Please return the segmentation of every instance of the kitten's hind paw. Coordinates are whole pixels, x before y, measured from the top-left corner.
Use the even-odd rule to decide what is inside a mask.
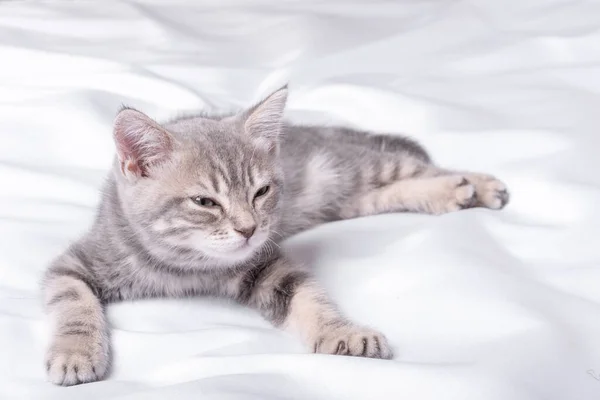
[[[477,206],[493,209],[502,209],[510,201],[510,195],[507,186],[501,181],[490,175],[473,175],[468,177],[469,180],[475,187],[477,195]]]
[[[482,194],[478,196],[478,202],[482,205],[489,208],[494,209],[501,209],[508,203],[510,199],[510,195],[506,186],[504,183],[498,180],[494,179],[486,183]]]
[[[324,331],[317,339],[314,345],[314,352],[319,353],[356,356],[374,358],[391,359],[393,355],[391,348],[388,343],[386,338],[380,333],[369,329],[349,324],[325,327]]]

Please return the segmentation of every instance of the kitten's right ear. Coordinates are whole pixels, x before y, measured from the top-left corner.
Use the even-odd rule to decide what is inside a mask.
[[[173,140],[170,134],[151,118],[136,110],[124,107],[118,114],[115,120],[113,134],[122,173],[127,178],[131,180],[150,176],[152,167],[166,161],[172,152]]]

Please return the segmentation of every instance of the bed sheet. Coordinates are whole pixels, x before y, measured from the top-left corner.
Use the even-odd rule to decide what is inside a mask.
[[[4,2],[0,5],[0,399],[408,399],[513,400],[528,399],[583,400],[600,398],[600,135],[600,1],[529,0],[407,0],[399,1],[307,0]],[[39,282],[47,262],[88,227],[94,215],[99,189],[112,158],[111,123],[121,103],[140,108],[159,120],[187,110],[234,108],[248,105],[284,81],[290,81],[289,119],[303,122],[338,123],[370,130],[408,133],[422,142],[441,165],[496,174],[509,185],[513,200],[503,212],[475,209],[436,217],[404,214],[386,215],[332,223],[294,237],[283,245],[292,257],[311,266],[342,310],[355,320],[383,330],[394,347],[396,359],[387,361],[309,354],[295,338],[273,328],[252,311],[220,300],[200,299],[143,301],[112,306],[108,312],[113,331],[114,371],[108,380],[69,388],[55,387],[45,381],[42,359],[48,332],[39,297]]]

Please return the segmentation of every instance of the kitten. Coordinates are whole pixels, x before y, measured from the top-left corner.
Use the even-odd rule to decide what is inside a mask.
[[[489,175],[449,171],[435,166],[421,146],[406,137],[372,134],[339,127],[312,127],[288,125],[282,121],[288,90],[284,86],[254,107],[234,115],[215,117],[186,117],[161,125],[140,112],[126,107],[115,117],[114,134],[117,156],[105,187],[97,218],[89,231],[51,264],[44,278],[44,301],[55,328],[46,359],[49,380],[60,385],[70,385],[102,379],[109,368],[109,331],[104,307],[111,302],[155,297],[222,296],[253,308],[274,325],[297,333],[313,352],[391,359],[392,349],[382,333],[354,323],[344,317],[305,268],[293,263],[274,244],[288,236],[326,222],[388,212],[404,211],[437,214],[478,206],[500,209],[509,201],[505,184]]]

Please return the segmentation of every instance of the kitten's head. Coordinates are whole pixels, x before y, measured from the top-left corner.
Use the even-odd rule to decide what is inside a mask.
[[[137,110],[125,109],[116,116],[114,135],[118,157],[115,169],[122,206],[129,221],[146,242],[163,249],[178,250],[183,254],[193,251],[203,254],[209,263],[217,265],[235,265],[249,258],[265,245],[279,217],[279,206],[283,188],[283,175],[278,159],[280,135],[287,91],[286,86],[269,96],[256,106],[235,115],[222,118],[197,117],[179,120],[162,126]]]

